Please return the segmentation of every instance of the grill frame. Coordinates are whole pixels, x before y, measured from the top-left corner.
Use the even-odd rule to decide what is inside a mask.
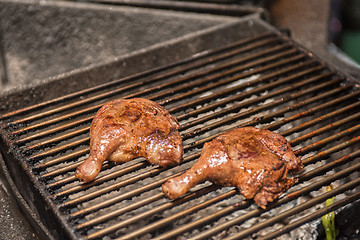
[[[30,189],[31,194],[23,192],[27,199],[38,199],[37,206],[31,204],[31,201],[28,201],[30,208],[39,211],[34,215],[38,215],[42,220],[48,224],[48,228],[56,231],[49,235],[53,234],[58,237],[75,239],[79,237],[73,230],[72,226],[69,222],[69,216],[64,216],[63,209],[73,205],[71,204],[65,205],[60,203],[63,197],[62,195],[57,195],[54,201],[50,190],[49,192],[43,190],[49,188],[49,186],[44,186],[41,181],[37,181],[38,177],[32,173],[33,169],[29,169],[27,165],[23,162],[18,160],[23,158],[22,150],[16,145],[20,143],[16,139],[10,140],[9,131],[4,129],[8,126],[3,125],[1,130],[2,140],[1,144],[2,151],[6,156],[6,165],[14,179],[16,179],[18,185],[25,184],[25,189]],[[353,85],[357,84],[356,80],[349,78],[334,70],[325,63],[316,57],[313,56],[312,53],[304,49],[300,46],[288,39],[293,45],[292,45],[297,51],[301,51],[305,56],[313,59],[317,62],[339,75],[345,82],[349,82]],[[287,38],[276,31],[272,32],[272,33],[282,37],[280,38]],[[29,162],[34,161],[41,156],[32,157]],[[51,224],[53,219],[57,219],[56,224]],[[192,137],[194,133],[183,136]],[[24,123],[18,122],[19,125],[26,124],[25,120]],[[37,170],[45,166],[38,166]],[[47,206],[44,208],[39,208],[39,206]],[[52,209],[48,212],[47,208]],[[37,108],[40,106],[35,106],[33,107]],[[156,168],[152,173],[156,172]],[[194,132],[199,134],[199,131]],[[199,155],[195,155],[196,158]]]

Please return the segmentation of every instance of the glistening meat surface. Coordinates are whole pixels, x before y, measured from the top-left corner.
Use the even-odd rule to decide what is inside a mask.
[[[207,180],[216,184],[224,186],[233,186],[239,189],[240,193],[247,199],[253,199],[261,208],[266,208],[267,204],[277,198],[296,182],[293,178],[287,178],[287,173],[300,170],[302,166],[300,159],[296,157],[286,139],[279,135],[268,130],[264,130],[252,127],[243,127],[227,132],[219,136],[210,142],[204,144],[200,157],[196,163],[188,170],[179,176],[169,179],[162,187],[164,193],[171,199],[177,198],[183,195],[191,188],[198,184]]]
[[[120,99],[109,102],[101,107],[93,119],[90,129],[90,156],[77,168],[76,177],[85,182],[92,181],[98,174],[104,161],[107,160],[121,163],[126,162],[138,157],[144,157],[152,164],[157,164],[164,167],[180,164],[183,152],[182,140],[178,131],[179,125],[175,117],[171,116],[168,111],[155,102],[146,99],[138,98],[132,99]]]

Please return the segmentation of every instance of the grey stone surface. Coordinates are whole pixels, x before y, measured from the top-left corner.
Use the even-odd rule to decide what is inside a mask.
[[[36,234],[29,224],[21,214],[18,207],[14,201],[8,195],[5,190],[3,186],[0,181],[0,206],[1,204],[0,211],[0,239],[5,240],[39,240]]]
[[[5,66],[6,75],[2,74],[3,82],[8,83],[0,87],[12,88],[29,83],[36,80],[49,78],[75,69],[105,62],[110,62],[121,56],[170,40],[229,21],[229,18],[221,17],[199,16],[195,14],[186,14],[121,6],[53,1],[10,1],[0,0],[0,36],[0,52],[3,57],[1,67]]]

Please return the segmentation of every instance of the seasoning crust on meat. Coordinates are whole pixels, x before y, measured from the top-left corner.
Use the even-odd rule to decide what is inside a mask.
[[[119,99],[107,103],[100,108],[93,120],[90,129],[90,156],[77,169],[75,177],[85,182],[92,181],[98,174],[104,161],[107,160],[121,163],[126,162],[138,157],[144,157],[152,164],[157,164],[163,167],[180,164],[183,152],[182,140],[178,131],[179,125],[177,119],[169,114],[169,112],[158,104],[150,100],[138,98],[132,99]]]
[[[200,157],[196,163],[188,170],[179,176],[169,179],[162,187],[164,193],[171,199],[177,198],[183,195],[191,188],[198,184],[207,180],[213,183],[224,186],[233,186],[239,189],[240,193],[247,199],[253,199],[261,208],[266,208],[266,205],[277,198],[295,183],[295,179],[291,178],[287,179],[287,173],[300,170],[302,166],[300,159],[296,157],[286,139],[279,135],[268,130],[264,130],[252,127],[245,127],[229,131],[219,136],[210,142],[204,144]]]

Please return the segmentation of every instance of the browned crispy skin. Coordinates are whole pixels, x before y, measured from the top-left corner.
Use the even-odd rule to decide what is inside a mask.
[[[77,168],[76,177],[85,182],[92,181],[98,174],[104,161],[107,160],[121,163],[126,162],[138,157],[144,157],[152,164],[157,164],[164,167],[180,164],[183,152],[182,140],[178,131],[179,125],[176,118],[170,115],[168,111],[156,103],[147,99],[137,98],[132,99],[120,99],[109,102],[101,107],[93,119],[90,130],[90,156]]]
[[[302,166],[300,159],[296,157],[286,139],[279,135],[268,130],[263,130],[252,127],[245,127],[230,131],[219,136],[210,142],[204,144],[200,157],[196,163],[188,170],[179,176],[169,179],[162,187],[164,193],[171,199],[177,198],[183,195],[191,188],[198,184],[207,180],[216,184],[224,186],[233,186],[239,189],[240,193],[247,199],[253,199],[261,208],[266,208],[267,204],[277,198],[296,182],[293,178],[287,179],[287,172],[300,170]]]

